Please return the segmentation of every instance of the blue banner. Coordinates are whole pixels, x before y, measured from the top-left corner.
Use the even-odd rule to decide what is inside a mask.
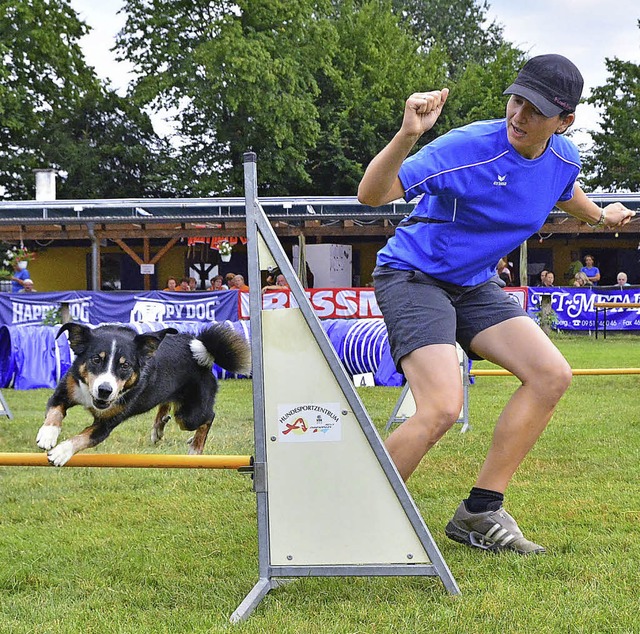
[[[71,292],[0,293],[0,326],[41,325],[49,312],[58,310],[62,302],[68,305],[71,317],[74,321],[95,325],[102,323],[129,323],[174,322],[198,324],[225,321],[237,321],[239,317],[239,306],[238,291],[172,293],[159,291],[137,292],[69,291]],[[587,331],[595,329],[595,302],[617,302],[621,307],[607,310],[607,330],[640,330],[640,309],[624,307],[626,303],[640,303],[640,286],[626,289],[598,287],[586,288],[560,287],[529,287],[527,312],[533,317],[538,313],[542,294],[551,294],[551,306],[557,318],[556,329]],[[603,314],[600,310],[599,328],[603,327]]]
[[[238,320],[239,291],[204,292],[104,292],[88,291],[21,293],[0,293],[0,325],[40,325],[51,311],[57,311],[63,302],[67,304],[73,321],[95,325],[102,323],[186,322],[203,323]]]
[[[543,294],[551,295],[551,307],[557,317],[557,321],[554,327],[560,330],[571,330],[586,331],[595,330],[596,310],[594,304],[602,302],[614,302],[620,304],[620,308],[609,308],[606,312],[606,324],[607,330],[640,330],[640,308],[625,308],[625,304],[640,302],[640,287],[609,289],[597,286],[588,288],[554,287],[530,287],[528,311],[531,316],[535,317],[540,308],[541,298]],[[604,313],[600,309],[598,329],[602,329],[604,324]]]

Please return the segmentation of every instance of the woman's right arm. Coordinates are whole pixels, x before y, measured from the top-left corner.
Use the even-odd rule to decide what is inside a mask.
[[[440,91],[433,91],[425,93],[414,93],[407,99],[401,128],[386,147],[376,155],[367,168],[358,188],[358,200],[363,204],[371,206],[379,206],[403,197],[404,193],[404,188],[398,176],[401,165],[411,151],[415,144],[422,135],[433,127],[438,118],[447,99],[449,90],[445,88]]]

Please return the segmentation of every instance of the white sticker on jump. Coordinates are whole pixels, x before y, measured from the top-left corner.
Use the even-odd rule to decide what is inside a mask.
[[[314,442],[341,441],[341,409],[339,403],[328,403],[318,404],[306,403],[304,404],[284,404],[278,406],[278,439],[282,442]]]

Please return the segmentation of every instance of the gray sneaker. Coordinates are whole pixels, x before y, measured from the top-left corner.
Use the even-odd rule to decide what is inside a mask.
[[[502,507],[497,510],[478,513],[469,513],[462,501],[445,530],[446,535],[453,540],[474,547],[494,552],[505,551],[513,551],[523,555],[546,553],[545,548],[525,539],[515,520]]]

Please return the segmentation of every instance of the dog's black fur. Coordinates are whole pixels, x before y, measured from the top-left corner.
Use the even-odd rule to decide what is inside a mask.
[[[214,403],[218,385],[211,369],[214,362],[232,373],[249,373],[250,353],[248,344],[242,336],[223,324],[214,324],[195,337],[170,328],[146,334],[138,334],[128,326],[108,325],[92,329],[82,324],[68,323],[60,328],[57,337],[68,331],[70,347],[76,355],[70,370],[63,376],[47,404],[45,420],[36,439],[38,446],[48,451],[49,461],[57,466],[63,465],[77,452],[96,445],[106,439],[114,428],[128,418],[159,406],[151,436],[154,443],[162,438],[172,404],[175,418],[181,429],[195,431],[188,453],[202,453],[208,432],[214,417]],[[68,409],[78,404],[83,405],[94,417],[93,423],[75,437],[56,445],[62,422]]]

